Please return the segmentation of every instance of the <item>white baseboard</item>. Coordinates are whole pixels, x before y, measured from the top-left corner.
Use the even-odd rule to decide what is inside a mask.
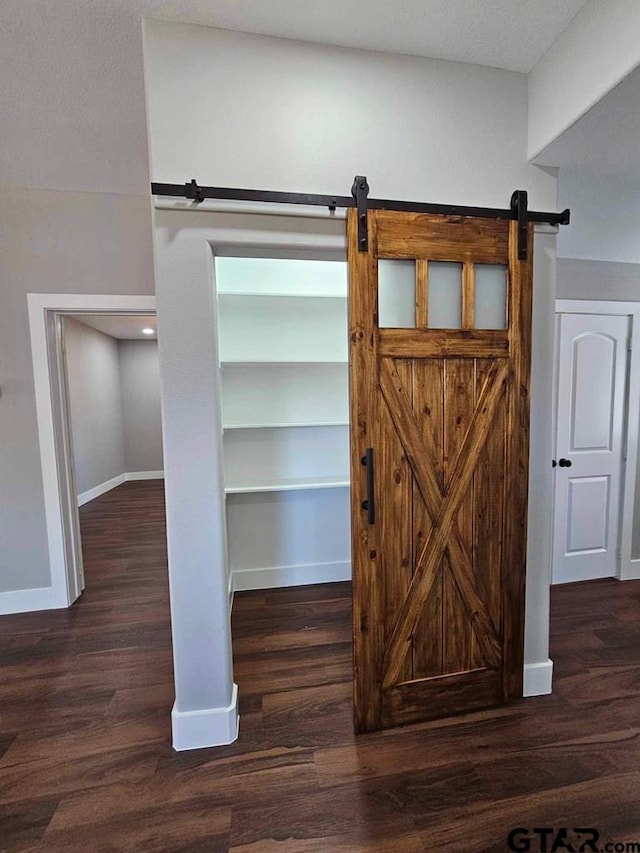
[[[130,481],[156,479],[164,479],[164,470],[158,471],[150,471],[128,472],[121,474],[78,495],[78,505],[79,507],[124,483]]]
[[[123,473],[78,495],[78,506],[82,506],[90,501],[115,488],[125,482],[126,474]]]
[[[621,572],[620,580],[635,580],[640,579],[640,558],[633,558],[626,564],[626,568],[623,568]]]
[[[524,664],[523,697],[529,697],[550,694],[552,690],[553,660],[547,658],[547,661],[531,664]]]
[[[160,470],[156,471],[147,471],[129,472],[125,473],[124,477],[126,481],[146,480],[153,479],[164,479],[164,470]]]
[[[234,592],[251,590],[266,589],[343,581],[351,579],[351,561],[341,561],[328,563],[295,565],[291,566],[249,569],[231,570],[232,589]]]
[[[66,599],[63,603],[56,599],[54,588],[50,586],[48,587],[0,592],[0,615],[4,615],[28,612],[63,608],[68,606]]]
[[[237,739],[239,722],[237,703],[238,697],[238,688],[234,683],[230,706],[226,707],[180,712],[174,707],[171,715],[172,719],[173,747],[176,751],[181,751],[225,745],[232,743]]]

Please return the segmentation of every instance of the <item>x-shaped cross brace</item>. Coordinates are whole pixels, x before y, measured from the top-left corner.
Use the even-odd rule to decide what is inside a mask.
[[[383,688],[389,688],[398,682],[404,660],[409,651],[414,630],[430,592],[445,551],[449,553],[449,565],[474,629],[488,667],[499,667],[501,652],[498,637],[484,603],[477,592],[471,559],[457,529],[456,517],[473,475],[478,456],[484,446],[509,374],[509,365],[505,358],[494,362],[489,370],[466,435],[455,459],[449,480],[450,486],[442,489],[428,460],[436,458],[432,435],[425,438],[417,423],[411,404],[390,359],[382,358],[380,364],[380,387],[432,524],[431,530],[417,561],[413,577],[387,646],[383,662]]]

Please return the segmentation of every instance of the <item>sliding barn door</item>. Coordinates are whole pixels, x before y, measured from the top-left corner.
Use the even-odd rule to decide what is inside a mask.
[[[351,209],[348,219],[352,514],[353,534],[354,706],[356,731],[367,731],[497,704],[522,695],[525,563],[527,500],[531,293],[532,262],[517,260],[517,223],[503,220],[369,210],[369,251],[358,251],[357,213]],[[533,230],[529,225],[528,256],[532,255]]]

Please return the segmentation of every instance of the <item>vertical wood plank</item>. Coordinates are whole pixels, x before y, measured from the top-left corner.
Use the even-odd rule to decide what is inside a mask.
[[[428,328],[428,261],[423,259],[416,259],[416,328]]]
[[[473,329],[475,322],[475,286],[474,263],[466,261],[463,265],[462,278],[462,329]]]
[[[366,500],[366,473],[360,461],[367,448],[374,446],[374,428],[377,418],[377,351],[376,346],[377,276],[374,217],[369,213],[369,253],[358,251],[357,216],[356,210],[348,210],[347,222],[349,283],[348,313],[349,318],[350,435],[353,603],[354,719],[355,732],[374,730],[381,726],[381,701],[378,676],[383,649],[381,636],[383,589],[378,569],[376,526],[367,524],[361,503]]]
[[[379,410],[380,416],[376,424],[376,469],[379,474],[375,479],[378,537],[378,569],[381,578],[383,599],[382,611],[384,644],[388,642],[393,627],[406,598],[412,577],[413,557],[412,514],[412,473],[386,404],[382,401]],[[410,401],[412,394],[412,361],[405,359],[390,360]],[[413,678],[412,655],[408,654],[405,659],[399,677],[400,681],[409,681]]]
[[[500,639],[502,618],[502,545],[505,473],[504,469],[505,427],[505,405],[502,401],[495,416],[494,426],[480,455],[474,478],[474,565],[477,588]],[[476,364],[476,398],[479,396],[492,363],[491,359],[477,359]],[[474,635],[472,639],[471,665],[477,667],[486,665]]]
[[[505,467],[508,474],[505,492],[503,600],[504,635],[503,642],[505,661],[503,676],[504,699],[516,698],[522,695],[524,652],[524,632],[529,448],[529,404],[533,262],[533,224],[528,225],[528,260],[520,261],[517,256],[517,223],[512,221],[509,230],[509,334],[512,374],[506,419],[506,444]]]
[[[475,408],[475,365],[472,359],[450,359],[445,362],[444,463],[445,485],[450,485],[451,467],[466,434]],[[449,558],[445,557],[443,580],[443,673],[459,672],[469,668],[471,656],[471,625],[456,585],[449,569]],[[462,543],[471,554],[473,543],[473,484],[462,503],[456,519]]]
[[[433,439],[432,445],[436,450],[436,457],[428,460],[434,469],[441,488],[444,482],[443,458],[444,448],[444,361],[432,359],[415,359],[413,370],[413,410],[425,436],[430,433]],[[435,581],[414,634],[413,655],[414,678],[424,678],[441,674],[443,653],[442,634],[442,568]],[[413,518],[414,564],[431,530],[431,521],[419,490],[414,483],[413,496]]]

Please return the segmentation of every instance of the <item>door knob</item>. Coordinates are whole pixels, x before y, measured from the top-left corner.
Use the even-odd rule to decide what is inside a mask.
[[[572,466],[572,461],[568,459],[564,458],[561,458],[558,462],[559,467],[564,467],[568,468]]]

